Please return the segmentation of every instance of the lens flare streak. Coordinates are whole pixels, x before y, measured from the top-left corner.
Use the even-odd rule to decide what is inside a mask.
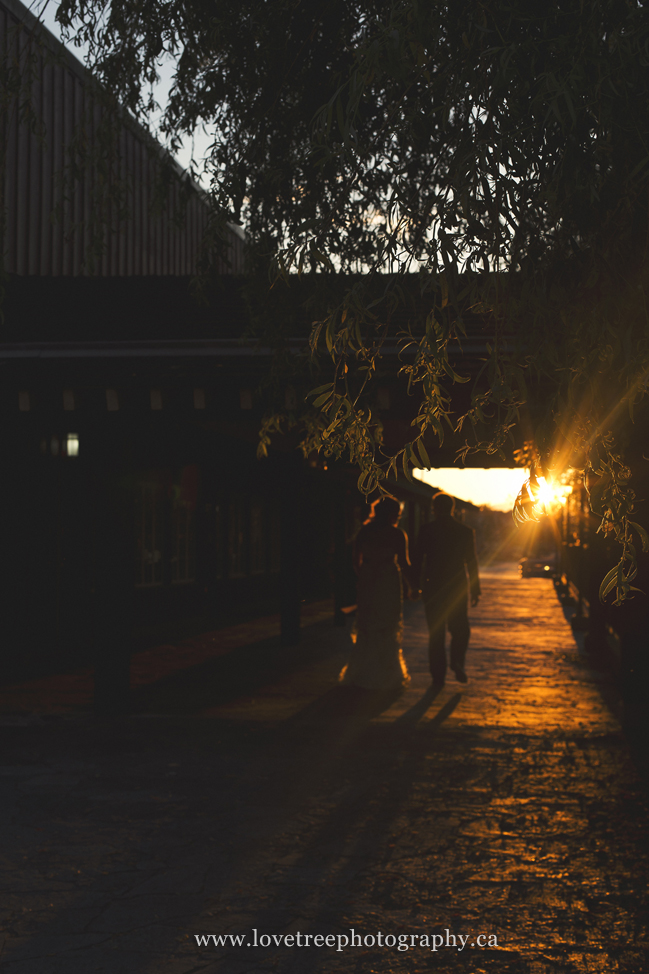
[[[568,496],[572,491],[572,486],[560,483],[553,478],[537,477],[532,473],[521,489],[516,499],[512,513],[516,522],[523,523],[530,521],[539,521],[541,517],[554,514],[565,504]]]

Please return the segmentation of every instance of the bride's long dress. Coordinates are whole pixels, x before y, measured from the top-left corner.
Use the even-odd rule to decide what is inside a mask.
[[[394,544],[383,543],[379,533],[366,531],[361,541],[362,559],[358,577],[356,621],[352,630],[353,646],[348,664],[340,673],[340,682],[372,690],[390,690],[404,686],[410,680],[401,647],[403,626],[402,611],[402,579]]]

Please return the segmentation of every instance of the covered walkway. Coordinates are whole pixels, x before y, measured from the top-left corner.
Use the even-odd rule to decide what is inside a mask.
[[[593,671],[579,650],[549,579],[518,579],[513,565],[483,571],[483,598],[473,614],[468,688],[450,682],[436,698],[428,690],[425,625],[420,605],[409,606],[405,650],[414,681],[395,702],[348,694],[334,686],[349,635],[322,622],[309,627],[299,648],[281,654],[272,638],[137,689],[133,716],[104,721],[74,712],[5,715],[3,723],[3,907],[7,934],[2,957],[6,974],[129,974],[385,972],[415,974],[429,970],[534,974],[640,973],[649,969],[647,918],[647,809],[644,789],[619,729],[607,675]],[[198,945],[195,935],[242,936],[242,943]],[[254,679],[254,661],[265,660],[264,680]]]

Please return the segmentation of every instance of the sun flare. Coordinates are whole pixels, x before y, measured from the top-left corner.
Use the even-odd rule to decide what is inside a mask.
[[[572,491],[572,487],[541,476],[537,478],[538,487],[533,492],[530,486],[529,491],[536,507],[541,509],[546,513],[552,513],[565,504],[568,496]]]

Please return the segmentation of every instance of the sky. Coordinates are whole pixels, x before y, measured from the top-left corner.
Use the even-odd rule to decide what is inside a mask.
[[[458,498],[480,506],[487,505],[490,509],[511,512],[515,499],[522,485],[529,475],[526,468],[498,468],[480,469],[438,468],[427,470],[414,470],[413,474],[415,478],[449,493]]]
[[[54,18],[59,4],[57,0],[23,0],[33,14],[61,41],[60,27]],[[172,82],[174,63],[173,59],[169,57],[163,58],[158,63],[159,84],[155,88],[156,100],[161,106],[165,105]],[[195,133],[193,150],[196,159],[200,160],[206,153],[211,143],[212,139],[199,128]],[[188,168],[191,159],[192,149],[191,139],[188,139],[182,148],[175,154],[175,158],[183,168]],[[85,47],[75,47],[71,42],[65,45],[80,62],[85,63]],[[156,119],[152,119],[149,124],[155,135]]]

